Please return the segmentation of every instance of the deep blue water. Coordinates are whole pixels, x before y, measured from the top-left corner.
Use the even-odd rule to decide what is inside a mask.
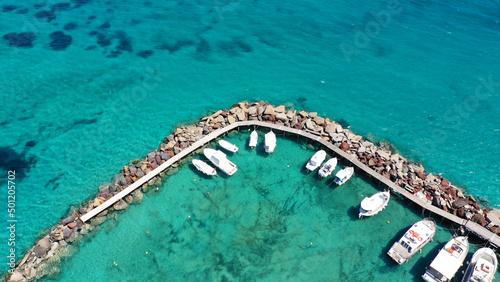
[[[352,130],[373,140],[389,140],[405,156],[423,163],[430,172],[441,173],[452,182],[499,209],[500,195],[498,153],[500,149],[500,61],[498,49],[500,41],[500,1],[471,1],[464,3],[453,1],[352,1],[348,3],[325,1],[295,1],[284,3],[268,1],[130,1],[118,3],[99,1],[74,0],[70,2],[6,1],[1,2],[0,82],[2,113],[0,120],[0,167],[2,180],[6,184],[7,170],[16,169],[17,252],[20,257],[34,242],[42,230],[55,224],[71,206],[80,203],[96,192],[99,185],[108,182],[129,161],[144,156],[180,123],[188,124],[217,109],[226,108],[239,101],[264,101],[317,112],[351,126]],[[2,241],[10,234],[0,227]],[[5,243],[1,249],[8,253]]]

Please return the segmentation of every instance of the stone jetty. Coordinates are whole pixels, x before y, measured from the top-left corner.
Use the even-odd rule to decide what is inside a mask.
[[[161,185],[163,178],[176,172],[180,160],[186,155],[198,152],[198,149],[221,134],[242,124],[253,124],[248,121],[255,121],[273,124],[273,128],[287,128],[287,132],[299,133],[304,132],[310,137],[314,136],[323,144],[327,144],[343,155],[348,161],[360,163],[364,171],[369,171],[391,185],[395,185],[404,193],[420,199],[437,210],[439,215],[445,217],[461,218],[463,225],[473,231],[468,224],[472,222],[482,229],[475,233],[498,248],[493,242],[497,242],[499,238],[484,238],[484,234],[495,236],[500,235],[500,211],[482,208],[472,195],[466,195],[463,189],[452,184],[439,174],[428,173],[421,164],[411,161],[396,153],[392,145],[386,143],[378,144],[368,141],[336,122],[320,116],[315,112],[297,111],[282,105],[276,107],[263,101],[256,103],[239,102],[227,110],[221,110],[200,119],[198,123],[177,128],[163,140],[159,148],[149,153],[144,159],[132,161],[129,165],[123,167],[121,171],[110,184],[100,185],[98,194],[90,200],[82,203],[56,225],[51,228],[48,234],[39,240],[18,263],[14,272],[6,277],[6,281],[26,281],[40,278],[49,274],[71,245],[76,244],[85,236],[89,236],[93,228],[101,224],[109,218],[115,218],[118,211],[124,211],[132,204],[140,203],[153,187]]]

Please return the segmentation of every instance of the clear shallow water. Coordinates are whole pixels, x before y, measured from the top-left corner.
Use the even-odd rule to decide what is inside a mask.
[[[63,263],[63,273],[55,280],[62,281],[78,280],[81,276],[94,281],[125,280],[129,281],[158,280],[182,281],[205,280],[246,280],[284,281],[305,279],[362,281],[419,280],[424,265],[430,263],[437,248],[452,235],[449,231],[440,228],[435,241],[407,264],[397,267],[384,255],[392,242],[401,236],[406,228],[421,217],[393,199],[384,211],[374,218],[358,219],[359,203],[363,197],[378,192],[376,188],[357,176],[341,187],[331,185],[332,177],[321,181],[315,173],[305,173],[304,164],[316,150],[293,140],[278,138],[278,148],[272,156],[264,153],[261,143],[255,151],[244,147],[250,134],[244,133],[226,139],[240,147],[240,152],[229,158],[239,166],[239,171],[231,177],[209,178],[199,174],[189,162],[184,164],[177,173],[170,177],[155,195],[102,227],[101,231],[91,240],[82,244],[80,250],[71,260]],[[205,159],[202,155],[193,157]]]
[[[374,20],[371,13],[388,10],[386,1],[339,3],[326,1],[275,3],[267,1],[213,2],[187,3],[182,2],[150,3],[135,1],[113,5],[102,1],[89,2],[69,11],[55,11],[56,18],[50,22],[33,17],[39,11],[47,10],[57,2],[48,1],[46,7],[35,9],[36,1],[4,2],[19,6],[14,12],[0,12],[2,35],[12,32],[33,31],[37,36],[32,49],[10,48],[5,40],[0,45],[0,64],[5,71],[0,74],[2,113],[0,120],[1,169],[17,168],[17,252],[19,257],[32,245],[41,230],[55,224],[66,212],[69,206],[83,201],[131,160],[146,155],[180,122],[187,124],[211,111],[228,107],[241,100],[256,101],[262,99],[274,104],[291,103],[295,107],[347,122],[356,133],[391,141],[404,155],[422,162],[431,172],[441,172],[454,183],[465,187],[470,193],[488,200],[494,207],[499,207],[498,155],[500,138],[498,81],[500,81],[498,46],[498,0],[466,3],[415,1],[402,4],[403,9],[362,48],[355,45],[356,32],[363,29]],[[50,46],[50,33],[61,30],[72,37],[72,44],[64,51],[53,51]],[[342,43],[357,47],[359,52],[347,61],[340,47]],[[482,88],[479,97],[475,92],[481,81],[480,77],[494,82],[490,88]],[[93,30],[111,42],[109,46],[100,46],[96,35],[89,35]],[[152,49],[153,55],[145,59],[135,54]],[[71,22],[78,24],[76,29],[64,31],[64,26]],[[27,14],[16,14],[22,8],[30,9]],[[125,49],[115,58],[107,58],[121,49]],[[0,229],[1,239],[9,235]],[[1,248],[5,254],[8,248],[5,244]]]

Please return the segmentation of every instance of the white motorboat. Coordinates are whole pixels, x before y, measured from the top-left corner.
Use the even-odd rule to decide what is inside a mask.
[[[396,242],[395,242],[387,253],[388,255],[400,265],[405,262],[409,259],[416,253],[420,250],[428,243],[431,241],[436,232],[436,224],[432,219],[426,218],[412,225],[408,231]]]
[[[334,158],[329,159],[320,169],[318,173],[321,177],[325,178],[332,174],[333,170],[334,171],[337,164],[337,158],[334,157]]]
[[[347,167],[337,172],[334,182],[339,185],[339,186],[343,184],[353,176],[354,172],[354,168],[352,167]]]
[[[429,267],[426,268],[426,271],[422,277],[425,281],[432,282],[446,282],[450,281],[455,275],[458,270],[462,265],[468,253],[469,245],[467,237],[463,236],[459,236],[450,240],[439,252],[432,262]]]
[[[375,194],[370,197],[365,197],[362,201],[360,205],[360,209],[359,218],[361,218],[365,216],[372,216],[376,214],[382,210],[387,206],[390,199],[390,192],[386,191],[382,191],[384,192],[379,192]]]
[[[256,130],[254,130],[250,135],[249,146],[253,149],[255,147],[256,147],[258,139],[258,134]]]
[[[306,165],[306,167],[309,171],[313,171],[319,167],[326,157],[326,152],[323,150],[319,150],[313,155]]]
[[[197,168],[197,170],[207,175],[217,176],[217,172],[216,169],[204,162],[204,161],[196,159],[193,159],[192,161],[193,165]]]
[[[238,152],[239,148],[235,145],[231,143],[224,140],[219,140],[218,142],[220,146],[229,151],[234,153]]]
[[[477,250],[472,257],[467,268],[463,278],[461,282],[492,282],[498,266],[498,261],[495,252],[489,248],[485,247]]]
[[[211,162],[225,173],[228,175],[232,175],[237,171],[237,167],[235,164],[228,160],[226,154],[219,150],[218,150],[207,148],[208,149],[204,149],[204,153],[205,157],[211,161]]]
[[[265,151],[268,153],[273,153],[275,149],[276,145],[276,137],[274,133],[274,132],[271,131],[266,134],[265,135]]]

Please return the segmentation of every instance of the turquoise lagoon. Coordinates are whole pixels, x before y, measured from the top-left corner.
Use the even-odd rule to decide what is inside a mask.
[[[359,203],[365,197],[375,193],[379,190],[359,175],[340,187],[332,183],[333,178],[320,179],[316,173],[307,173],[303,166],[317,149],[302,139],[278,137],[278,145],[274,154],[268,155],[263,150],[263,133],[260,134],[260,144],[254,151],[245,146],[250,135],[247,131],[225,139],[240,147],[240,152],[228,157],[238,165],[239,171],[230,178],[222,175],[218,178],[206,177],[195,169],[189,160],[195,158],[206,160],[202,153],[187,160],[158,190],[154,189],[142,204],[134,206],[94,231],[99,233],[80,245],[75,256],[63,262],[62,273],[54,280],[63,281],[79,280],[81,276],[93,281],[207,281],[300,281],[310,279],[322,281],[418,281],[426,264],[430,263],[438,248],[452,236],[452,232],[441,226],[434,241],[405,265],[397,266],[385,253],[393,242],[399,238],[409,226],[422,217],[394,198],[386,209],[374,218],[358,219]],[[221,148],[214,142],[210,147]],[[336,172],[344,166],[338,165]]]
[[[390,12],[389,1],[364,2],[296,1],[281,3],[270,1],[129,1],[121,3],[73,0],[68,10],[54,1],[41,1],[2,1],[0,35],[32,31],[36,36],[32,48],[14,48],[4,39],[0,45],[0,101],[3,109],[0,118],[0,175],[6,184],[7,170],[16,169],[16,254],[19,259],[45,231],[67,213],[71,205],[77,205],[95,194],[99,185],[110,182],[121,167],[153,150],[178,124],[191,124],[202,116],[240,101],[261,101],[312,111],[336,120],[374,141],[387,140],[408,158],[421,162],[430,172],[441,173],[453,183],[463,187],[487,205],[500,208],[500,197],[498,154],[500,148],[499,43],[499,2],[491,0],[460,3],[453,1],[403,1]],[[374,254],[380,257],[365,275],[386,266],[385,275],[415,278],[436,252],[435,244],[405,267],[392,267],[383,255],[390,241],[421,216],[394,202],[377,218],[359,222],[349,214],[364,194],[378,191],[360,179],[354,178],[349,185],[325,195],[324,183],[290,169],[272,170],[282,164],[278,151],[273,158],[263,156],[255,165],[269,165],[268,175],[253,177],[271,186],[269,198],[280,208],[294,192],[283,186],[301,186],[300,196],[313,198],[301,207],[317,217],[286,215],[277,226],[299,222],[287,227],[291,235],[277,231],[289,244],[277,241],[266,257],[287,269],[262,268],[266,261],[249,254],[239,264],[251,267],[240,272],[243,278],[257,268],[275,279],[278,273],[322,278],[329,265],[308,272],[302,267],[293,268],[293,255],[314,257],[321,253],[329,264],[328,255],[344,262],[331,267],[332,273],[353,272],[360,265],[338,249],[345,245],[332,238],[323,250],[319,238],[339,233],[360,249],[351,256]],[[109,239],[129,233],[127,219],[147,213],[145,209],[164,214],[165,221],[179,238],[192,241],[194,229],[180,228],[190,222],[161,210],[158,201],[167,195],[180,197],[169,201],[174,207],[192,187],[193,169],[186,166],[168,179],[161,191],[119,217],[120,224],[110,222],[90,242],[82,244],[74,258],[64,262],[60,279],[70,279],[91,271],[102,277],[122,279],[112,263],[124,249],[136,253],[145,249]],[[109,248],[109,262],[101,264],[106,270],[84,267],[83,260],[95,253],[97,242]],[[242,153],[240,172],[232,178],[218,180],[217,184],[235,185],[252,172],[248,156],[256,151]],[[65,50],[53,51],[51,33],[61,31],[73,39]],[[383,244],[371,244],[369,249],[354,236],[363,231],[364,240],[378,228],[389,228],[380,234]],[[213,210],[186,210],[178,212],[194,212],[193,225],[211,224]],[[301,165],[313,152],[296,145],[296,160],[288,162],[290,166]],[[191,261],[175,275],[201,275],[199,261]],[[225,233],[235,236],[253,223],[250,213],[245,221]],[[211,180],[200,178],[200,182],[216,197],[221,189]],[[214,269],[206,278],[233,277],[234,273]],[[3,270],[5,274],[9,245],[1,245]],[[239,255],[234,253],[223,254],[225,269]],[[377,28],[377,16],[391,13],[390,20]],[[263,198],[257,192],[246,197],[256,206]],[[260,187],[233,187],[228,193],[245,190],[249,193]],[[452,233],[442,230],[436,243],[446,241]],[[40,17],[39,12],[54,10],[55,18]],[[308,232],[315,224],[322,225],[315,238]],[[141,228],[160,229],[147,219]],[[1,227],[0,237],[5,243],[10,233]],[[154,275],[152,260],[143,275]],[[209,254],[203,243],[193,252]],[[158,263],[163,265],[167,255],[156,253]],[[390,215],[404,214],[399,221],[382,217]],[[157,230],[156,244],[166,244]],[[232,243],[225,237],[217,248]],[[280,210],[262,210],[272,220],[271,214]],[[215,236],[202,228],[201,236]],[[359,223],[369,226],[354,232]],[[136,256],[137,262],[153,258]],[[277,263],[281,259],[289,259],[291,264]],[[4,202],[7,206],[6,189],[2,189]],[[345,46],[355,53],[346,56]],[[248,252],[251,242],[240,252]],[[368,40],[360,41],[369,30]],[[272,185],[278,178],[285,183]],[[301,252],[292,247],[301,245]]]

